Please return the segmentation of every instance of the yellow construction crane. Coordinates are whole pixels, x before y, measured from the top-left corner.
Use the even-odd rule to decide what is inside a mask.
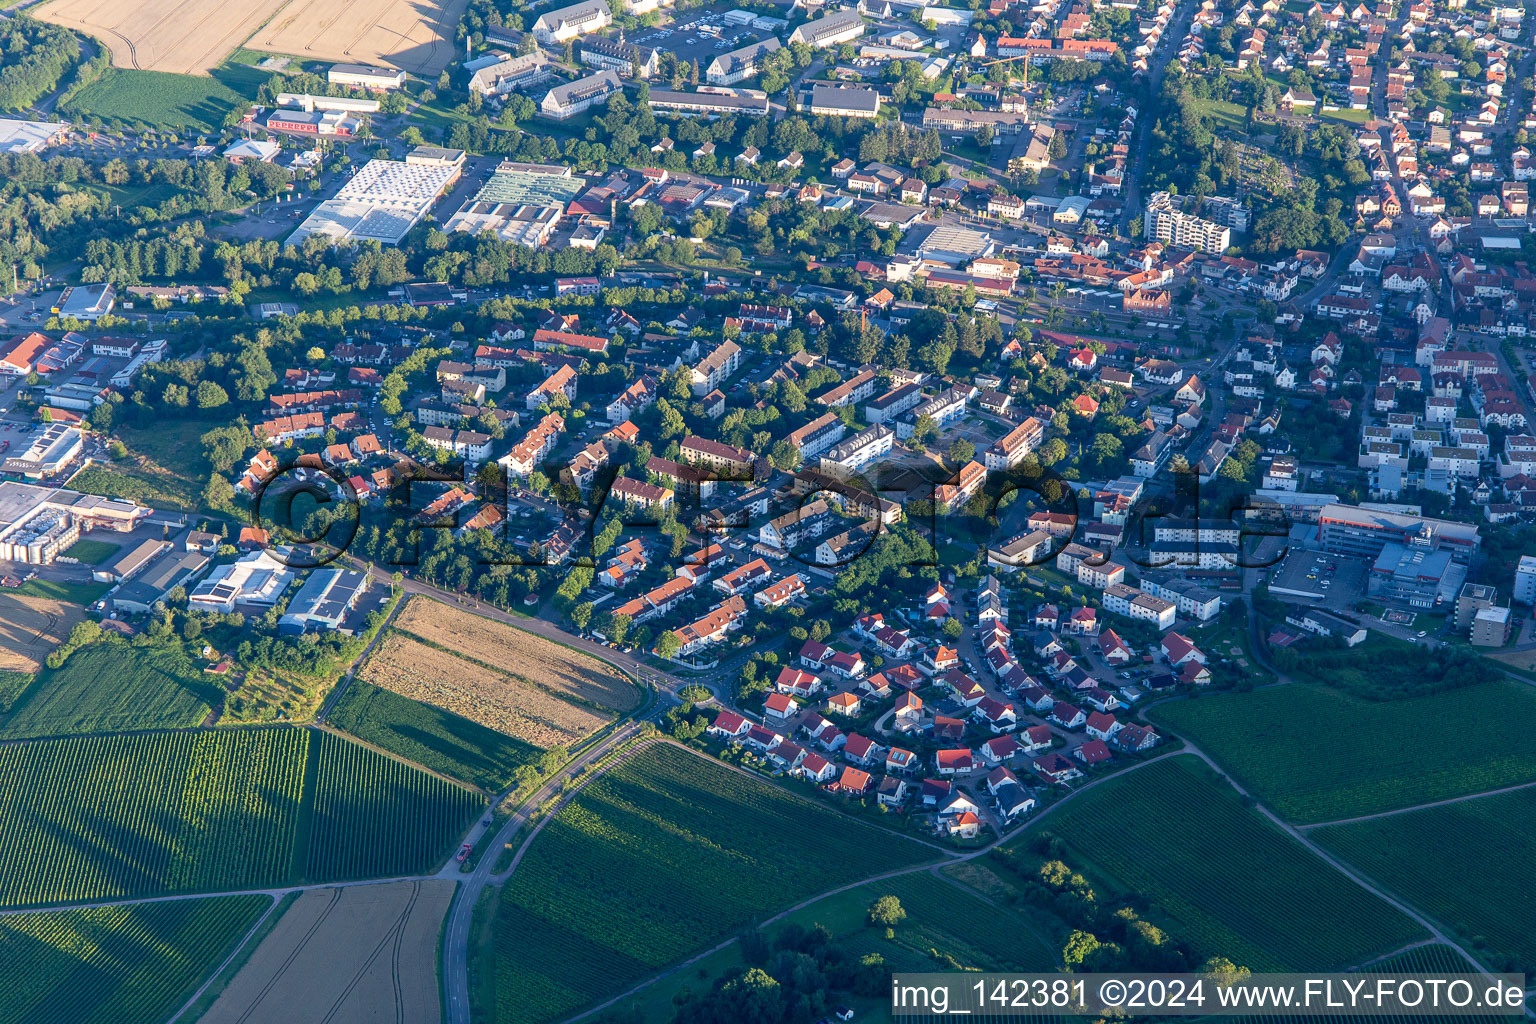
[[[1025,54],[991,60],[980,65],[981,68],[987,68],[997,64],[1008,63],[1019,60],[1024,60],[1023,83],[1027,88],[1028,82],[1028,77],[1029,61],[1032,54],[1026,53]]]

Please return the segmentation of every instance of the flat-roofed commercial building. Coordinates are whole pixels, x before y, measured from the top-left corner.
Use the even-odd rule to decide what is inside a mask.
[[[864,34],[865,24],[858,10],[850,8],[832,12],[819,19],[802,24],[790,35],[790,42],[803,42],[814,48],[832,47],[858,38]]]
[[[368,587],[368,579],[360,572],[338,569],[318,569],[313,571],[290,602],[287,611],[279,620],[279,632],[291,634],[305,632],[312,628],[341,630],[346,618]]]
[[[811,87],[810,112],[822,116],[837,116],[873,119],[877,116],[881,105],[880,95],[876,90],[864,87],[828,85],[817,83]]]
[[[698,91],[690,92],[656,89],[650,89],[648,102],[653,112],[713,117],[734,114],[757,116],[766,115],[769,108],[767,94],[759,90],[715,88],[702,88]]]
[[[29,479],[40,479],[56,475],[74,462],[82,454],[84,447],[82,432],[77,428],[61,424],[51,424],[33,437],[24,451],[5,460],[3,467],[5,473],[21,475]]]
[[[313,234],[324,234],[339,240],[376,240],[383,244],[396,245],[433,207],[446,189],[459,177],[458,166],[441,166],[373,158],[366,164],[330,199],[322,202],[289,237],[289,244],[297,244]]]
[[[1468,562],[1481,546],[1478,525],[1334,503],[1325,507],[1318,515],[1320,538],[1323,548],[1331,552],[1374,559],[1387,544],[1394,542],[1405,546],[1449,551],[1456,562]]]
[[[355,64],[335,64],[327,72],[328,84],[362,88],[371,90],[384,91],[403,87],[406,80],[406,73],[402,70],[383,68],[378,68]]]
[[[132,613],[145,613],[166,600],[172,590],[187,583],[210,563],[208,556],[197,550],[182,550],[174,547],[159,556],[141,571],[134,579],[122,584],[109,595],[114,611]]]

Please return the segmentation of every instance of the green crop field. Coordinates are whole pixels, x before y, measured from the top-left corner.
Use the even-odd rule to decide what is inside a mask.
[[[1536,974],[1536,890],[1531,883],[1530,866],[1536,863],[1536,787],[1344,825],[1322,827],[1310,833],[1314,839],[1476,946],[1493,952],[1495,970],[1503,959],[1512,963],[1508,969]],[[1476,865],[1462,881],[1448,877],[1447,868]]]
[[[190,480],[155,467],[147,468],[124,463],[111,465],[94,465],[86,467],[70,479],[69,486],[76,490],[108,497],[128,499],[155,506],[187,511],[196,510],[200,503],[200,491]],[[104,591],[109,585],[102,585]]]
[[[116,555],[121,549],[118,545],[96,540],[79,540],[68,549],[64,554],[87,564],[96,565]]]
[[[495,792],[507,787],[519,766],[536,762],[543,752],[540,748],[442,710],[396,694],[354,678],[327,716],[330,724],[375,745],[434,770]]]
[[[266,895],[246,895],[0,916],[0,1024],[67,1021],[71,1024],[158,1024],[172,1016],[227,955],[273,901]]]
[[[990,904],[967,890],[925,871],[866,885],[847,894],[862,912],[877,899],[888,894],[897,896],[909,916],[888,940],[882,929],[860,928],[850,938],[850,951],[858,955],[878,951],[892,970],[930,971],[956,969],[944,958],[950,958],[967,970],[1053,972],[1059,967],[1060,953],[1016,911]],[[814,904],[800,915],[820,923],[816,911],[820,904]]]
[[[1237,780],[1289,821],[1312,823],[1363,815],[1516,784],[1536,778],[1536,733],[1528,725],[1536,715],[1536,689],[1504,679],[1421,697],[1375,703],[1323,687],[1297,684],[1167,703],[1151,711],[1151,718],[1189,739],[1228,769]]]
[[[243,100],[236,92],[214,77],[173,74],[161,72],[108,68],[97,80],[69,95],[60,106],[61,111],[78,118],[189,132],[211,132],[221,127],[225,118]]]
[[[1041,829],[1064,841],[1071,853],[1063,859],[1121,894],[1139,893],[1173,922],[1169,929],[1202,957],[1221,955],[1257,971],[1343,968],[1423,936],[1422,930],[1408,918],[1346,878],[1241,803],[1234,790],[1217,782],[1203,763],[1190,755],[1169,759],[1106,782],[1052,814]]]
[[[318,776],[312,788],[313,811],[305,877],[314,880],[383,877],[425,871],[445,854],[445,845],[463,831],[486,803],[478,795],[359,745],[324,733],[319,741]]]
[[[24,582],[15,592],[22,595],[49,598],[88,606],[109,591],[114,584],[93,582],[79,583],[39,579]]]
[[[817,901],[764,928],[764,937],[773,940],[792,927],[826,929],[835,945],[855,959],[871,953],[881,955],[887,970],[921,972],[963,969],[996,971],[1055,972],[1063,937],[1049,934],[1021,911],[989,902],[966,889],[924,870],[855,888]],[[643,1021],[667,1020],[675,1011],[673,1000],[681,991],[700,993],[727,972],[745,966],[739,943],[702,957],[697,965],[648,985],[614,1011],[631,1020],[631,1007]],[[883,928],[869,924],[867,914],[870,905],[887,894],[898,897],[907,916],[888,939]],[[891,1020],[889,994],[872,997],[840,992],[837,999],[855,1008],[860,1020]]]
[[[762,781],[670,746],[651,747],[588,786],[545,827],[504,889],[495,920],[497,1019],[527,1024],[559,1018],[714,943],[739,927],[813,894],[875,872],[937,857],[937,851],[833,812]]]
[[[122,640],[111,640],[75,650],[60,669],[45,671],[43,679],[24,694],[0,726],[0,740],[87,733],[196,726],[206,718],[213,702],[220,698],[218,686],[177,647],[134,647]]]
[[[31,673],[8,670],[0,670],[0,716],[9,711],[16,701],[33,682],[34,677]]]
[[[210,891],[407,874],[431,869],[485,804],[477,794],[313,728],[280,727],[66,738],[0,746],[0,777],[9,781],[0,793],[0,906],[20,907],[178,892]]]

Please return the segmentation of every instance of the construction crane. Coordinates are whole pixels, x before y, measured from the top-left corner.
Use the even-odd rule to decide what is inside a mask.
[[[1025,54],[1002,58],[995,59],[984,63],[979,66],[984,69],[997,64],[1008,63],[1020,60],[1024,60],[1023,83],[1027,88],[1028,82],[1029,61],[1031,56],[1030,52]]]

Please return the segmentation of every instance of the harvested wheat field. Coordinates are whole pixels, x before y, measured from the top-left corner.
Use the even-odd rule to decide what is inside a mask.
[[[610,717],[557,696],[540,688],[437,649],[407,635],[392,631],[368,658],[357,676],[365,681],[408,698],[431,705],[544,749],[569,745],[591,734],[608,722]]]
[[[283,0],[245,0],[239,4],[217,0],[53,0],[33,12],[40,19],[88,34],[101,41],[110,50],[115,67],[187,74],[207,75],[278,9]]]
[[[369,3],[355,3],[348,0],[291,0],[246,42],[247,48],[297,56],[303,59],[348,62],[397,68],[416,74],[435,76],[457,55],[452,38],[468,0],[373,0]]]
[[[328,1021],[334,1024],[392,1021],[433,1024],[441,1020],[436,968],[438,937],[455,886],[451,880],[429,880],[305,891],[287,911],[203,1017],[202,1024],[233,1024],[256,1021]]]
[[[641,698],[639,690],[619,673],[603,663],[526,631],[414,594],[394,622],[397,627],[436,644],[466,652],[470,657],[551,690],[562,692],[621,712],[637,706]]]
[[[0,670],[32,673],[38,671],[47,655],[62,642],[76,624],[85,619],[85,610],[79,606],[49,598],[33,597],[0,592]]]

